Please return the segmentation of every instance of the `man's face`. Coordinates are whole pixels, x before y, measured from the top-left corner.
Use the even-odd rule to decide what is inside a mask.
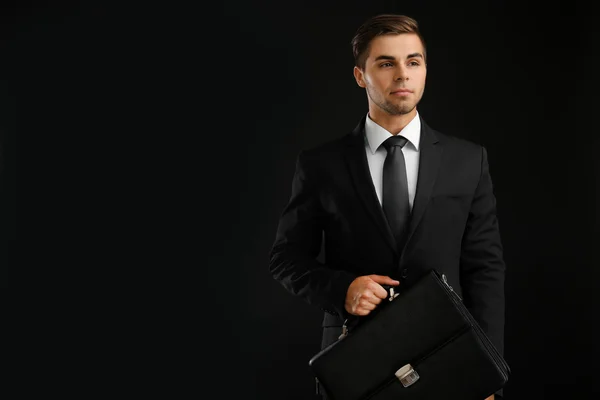
[[[391,115],[404,115],[414,111],[424,92],[426,77],[426,68],[423,45],[416,34],[409,33],[394,35],[384,35],[376,37],[371,43],[364,70],[354,67],[354,74],[358,84],[366,89],[370,104]]]

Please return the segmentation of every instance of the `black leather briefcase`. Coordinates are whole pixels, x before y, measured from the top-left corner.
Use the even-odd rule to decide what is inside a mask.
[[[310,367],[328,397],[333,400],[394,400],[435,399],[482,400],[506,385],[510,372],[509,366],[447,282],[445,275],[431,269],[411,287],[402,292],[391,293],[387,304],[381,303],[371,317],[342,334],[339,340],[317,353],[309,362]]]

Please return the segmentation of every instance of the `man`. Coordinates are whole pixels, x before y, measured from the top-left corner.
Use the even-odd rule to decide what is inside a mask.
[[[338,339],[344,320],[351,315],[366,316],[380,304],[387,294],[382,285],[410,285],[431,267],[446,274],[449,282],[501,353],[503,352],[505,266],[496,213],[496,202],[485,148],[469,141],[440,133],[429,127],[418,113],[417,106],[424,92],[427,69],[425,44],[414,19],[400,15],[379,15],[368,20],[358,29],[352,43],[355,60],[354,76],[358,85],[366,90],[369,110],[352,132],[340,138],[301,152],[298,157],[289,202],[282,212],[274,243],[270,253],[270,270],[274,278],[293,294],[324,311],[322,349]],[[317,260],[324,239],[324,261]],[[495,394],[498,400],[502,395],[502,389]],[[395,139],[395,147],[387,144]]]

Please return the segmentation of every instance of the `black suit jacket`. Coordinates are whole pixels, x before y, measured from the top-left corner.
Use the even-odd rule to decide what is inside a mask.
[[[504,290],[505,266],[496,210],[496,202],[485,147],[463,139],[443,134],[432,129],[421,119],[420,157],[417,185],[407,241],[402,250],[397,250],[371,178],[365,151],[364,116],[355,129],[345,136],[299,153],[289,201],[281,214],[275,240],[270,253],[270,272],[288,291],[324,311],[322,348],[334,342],[340,334],[343,321],[348,315],[344,308],[346,293],[351,282],[358,276],[371,274],[388,275],[408,286],[431,267],[446,274],[449,282],[501,353],[503,349],[505,302]],[[318,260],[322,245],[325,257]]]

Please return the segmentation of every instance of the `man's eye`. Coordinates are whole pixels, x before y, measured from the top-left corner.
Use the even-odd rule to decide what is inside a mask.
[[[381,67],[392,66],[392,63],[388,63],[390,62],[381,64]]]
[[[421,64],[417,61],[412,61],[408,64],[411,66],[417,66]]]

